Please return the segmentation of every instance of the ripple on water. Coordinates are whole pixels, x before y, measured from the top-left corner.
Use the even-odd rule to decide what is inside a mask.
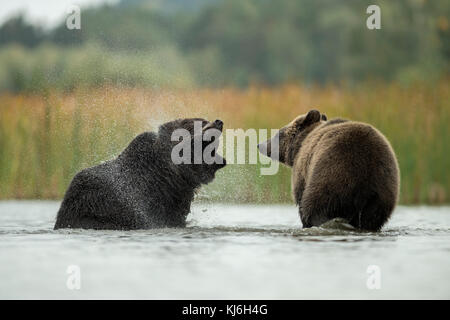
[[[82,268],[83,286],[76,297],[90,298],[231,299],[373,298],[449,298],[450,232],[450,208],[418,207],[398,207],[389,222],[381,232],[366,232],[356,230],[343,221],[335,220],[318,227],[302,229],[295,206],[274,205],[244,205],[194,204],[187,228],[120,231],[69,229],[53,230],[55,216],[60,202],[16,202],[0,202],[0,272],[2,279],[0,298],[74,298],[74,293],[66,289],[67,265],[76,264]],[[366,289],[367,265],[379,265],[382,271],[382,290],[372,291]]]

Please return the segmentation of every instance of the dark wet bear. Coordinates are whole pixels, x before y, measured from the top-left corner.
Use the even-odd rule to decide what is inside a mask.
[[[373,231],[379,231],[388,220],[397,202],[400,181],[398,165],[394,152],[386,138],[376,129],[368,124],[340,119],[334,119],[327,121],[327,117],[316,110],[312,110],[305,115],[299,116],[286,126],[280,130],[276,137],[263,143],[258,146],[262,153],[270,156],[270,143],[279,143],[279,161],[293,169],[292,176],[292,190],[294,199],[299,208],[300,217],[304,227],[318,226],[327,221],[334,218],[343,218],[356,228]]]
[[[166,123],[160,127],[158,133],[146,132],[137,136],[121,154],[115,159],[81,171],[73,179],[66,193],[56,218],[55,228],[116,229],[124,230],[166,227],[184,227],[196,189],[212,181],[216,171],[225,166],[225,160],[219,155],[214,153],[215,163],[193,164],[195,162],[176,164],[172,161],[172,148],[180,142],[172,140],[172,133],[177,129],[186,129],[193,138],[191,144],[194,140],[194,121],[200,125],[200,136],[210,129],[216,129],[220,135],[224,124],[219,120],[211,122],[198,118],[181,119]],[[202,142],[200,147],[203,149],[210,143]],[[193,158],[194,148],[191,157]]]

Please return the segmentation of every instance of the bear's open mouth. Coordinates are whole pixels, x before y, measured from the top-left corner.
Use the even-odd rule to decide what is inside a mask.
[[[223,128],[223,121],[219,119],[217,119],[213,122],[210,122],[203,127],[202,130],[204,132],[209,129],[211,129],[213,128],[218,130],[222,132]]]
[[[223,131],[223,121],[219,119],[216,119],[216,120],[205,125],[202,130],[205,133],[207,130],[212,129],[218,130],[220,131],[220,135],[222,135]],[[226,160],[216,152],[216,148],[212,151],[212,155],[215,159],[215,162],[220,168],[225,166],[226,164]],[[219,136],[211,136],[210,141],[209,143],[213,143],[214,144],[218,147],[219,141]]]

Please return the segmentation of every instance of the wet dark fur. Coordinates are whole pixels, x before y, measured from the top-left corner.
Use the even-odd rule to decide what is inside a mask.
[[[304,227],[318,226],[331,219],[339,217],[346,219],[352,225],[357,228],[375,231],[380,230],[388,220],[397,202],[399,186],[399,171],[395,155],[388,141],[380,132],[368,124],[339,119],[327,120],[325,115],[321,115],[319,111],[313,110],[306,115],[300,116],[279,131],[279,158],[281,162],[293,168],[292,181],[292,188],[295,201],[299,208],[299,213]],[[270,150],[270,139],[264,150]]]
[[[66,193],[57,215],[55,228],[118,229],[126,230],[133,229],[144,229],[162,227],[184,227],[196,189],[213,180],[216,171],[225,165],[225,160],[220,164],[184,164],[174,165],[171,159],[171,151],[173,146],[179,142],[171,142],[171,133],[178,128],[185,128],[193,134],[193,120],[202,121],[203,125],[209,124],[205,119],[180,119],[165,124],[160,127],[158,133],[148,132],[141,134],[135,138],[123,152],[115,159],[81,171],[73,179]],[[218,129],[222,130],[222,124]]]

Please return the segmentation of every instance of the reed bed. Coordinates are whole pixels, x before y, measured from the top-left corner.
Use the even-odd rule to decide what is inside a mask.
[[[401,170],[401,189],[400,202],[404,204],[428,203],[435,204],[448,203],[450,199],[450,160],[448,149],[450,145],[450,98],[449,94],[450,78],[434,84],[418,84],[406,87],[397,84],[367,83],[354,87],[285,85],[277,88],[253,87],[243,90],[231,88],[221,89],[128,89],[112,87],[105,87],[94,89],[77,89],[69,93],[54,90],[38,94],[20,94],[0,93],[0,199],[25,198],[36,199],[60,199],[75,173],[81,169],[115,157],[131,140],[136,134],[148,130],[156,130],[159,124],[172,119],[182,117],[204,117],[211,120],[218,118],[224,120],[226,128],[261,129],[279,128],[289,122],[296,116],[315,108],[327,114],[328,118],[341,117],[371,123],[384,133],[391,143],[398,157]],[[274,203],[291,202],[290,187],[290,169],[281,166],[278,174],[271,176],[260,176],[260,165],[241,165],[230,165],[219,172],[215,181],[201,190],[198,197],[205,201]]]

